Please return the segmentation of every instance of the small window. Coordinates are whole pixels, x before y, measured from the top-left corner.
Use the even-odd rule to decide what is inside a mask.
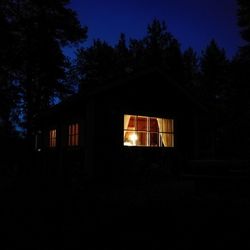
[[[124,146],[135,146],[158,147],[174,147],[174,119],[168,119],[155,117],[151,117],[134,115],[124,115],[124,138],[123,142]]]
[[[52,129],[54,130],[50,130],[49,133],[49,147],[56,147],[56,129]]]
[[[69,125],[68,132],[69,130],[68,135],[68,146],[78,146],[79,144],[79,125],[80,124],[77,123]]]

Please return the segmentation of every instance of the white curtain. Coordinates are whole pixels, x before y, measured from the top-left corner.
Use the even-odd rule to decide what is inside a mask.
[[[124,115],[124,128],[123,126],[124,134],[124,138],[125,140],[125,135],[126,131],[124,131],[128,129],[128,127],[131,115]]]
[[[157,118],[158,126],[159,126],[159,130],[162,140],[164,147],[173,147],[173,134],[174,130],[173,125],[173,120],[171,119],[165,119]]]

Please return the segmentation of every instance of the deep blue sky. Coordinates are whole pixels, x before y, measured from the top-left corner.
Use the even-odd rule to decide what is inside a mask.
[[[212,38],[216,40],[219,46],[225,48],[227,55],[230,57],[235,54],[237,48],[244,43],[240,37],[239,30],[237,23],[237,7],[236,0],[142,0],[125,0],[121,1],[115,0],[72,0],[70,7],[75,10],[78,14],[79,19],[82,24],[88,26],[89,30],[87,40],[84,44],[86,47],[93,43],[93,39],[99,38],[113,45],[117,42],[121,32],[125,33],[128,38],[142,38],[146,33],[147,25],[155,18],[166,22],[168,29],[177,39],[180,43],[183,50],[190,46],[194,48],[199,53],[204,49]]]

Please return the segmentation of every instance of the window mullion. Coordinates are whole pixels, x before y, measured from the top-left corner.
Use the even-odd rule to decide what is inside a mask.
[[[150,119],[151,118],[147,117],[147,146],[150,146]]]

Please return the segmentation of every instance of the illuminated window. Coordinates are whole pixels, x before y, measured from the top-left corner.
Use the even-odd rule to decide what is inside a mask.
[[[79,125],[80,124],[77,123],[69,125],[68,141],[68,145],[71,146],[78,146],[79,144]]]
[[[50,130],[49,133],[49,147],[56,147],[56,129],[52,129],[54,130]]]
[[[157,147],[174,147],[174,119],[169,119],[153,117],[142,116],[132,115],[124,115],[124,136],[123,142],[124,146],[134,146]]]

